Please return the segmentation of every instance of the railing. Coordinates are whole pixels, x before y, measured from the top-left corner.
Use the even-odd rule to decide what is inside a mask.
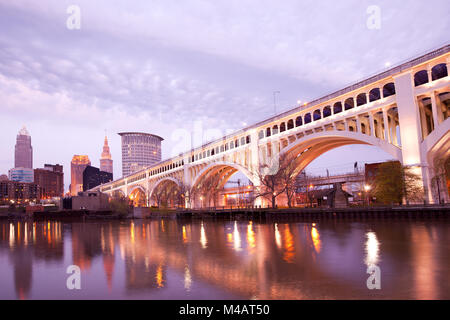
[[[434,50],[423,52],[415,56],[416,57],[406,59],[400,62],[395,66],[385,71],[377,72],[349,84],[342,89],[327,94],[309,102],[306,106],[296,107],[290,109],[268,119],[262,121],[250,127],[257,127],[284,117],[303,109],[311,107],[345,94],[372,83],[383,79],[398,73],[444,54],[450,52],[450,44],[447,45],[441,46]]]

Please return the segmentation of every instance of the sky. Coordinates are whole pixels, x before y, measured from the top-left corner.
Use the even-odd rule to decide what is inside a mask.
[[[142,131],[156,134],[164,138],[162,149],[164,159],[189,149],[192,131],[195,146],[294,107],[298,100],[310,101],[384,69],[387,63],[392,65],[448,43],[450,2],[446,0],[412,1],[373,1],[350,0],[340,1],[310,0],[229,0],[207,1],[203,0],[119,1],[50,0],[44,1],[0,0],[0,174],[6,174],[14,165],[14,147],[17,133],[24,124],[32,136],[34,167],[38,168],[47,163],[64,165],[66,191],[70,183],[70,162],[74,154],[87,154],[93,165],[98,167],[105,133],[109,139],[116,178],[121,176],[121,141],[117,133],[123,131]],[[335,173],[352,170],[355,160],[360,164],[388,159],[389,155],[374,147],[353,145],[328,152],[310,164],[307,170],[314,174]],[[79,28],[68,28],[74,25],[74,11],[68,10],[72,4],[79,8]],[[373,5],[379,10],[379,21],[374,25]],[[274,106],[274,91],[279,91]]]

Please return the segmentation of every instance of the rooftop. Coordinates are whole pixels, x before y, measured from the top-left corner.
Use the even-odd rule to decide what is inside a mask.
[[[165,140],[163,138],[157,135],[152,134],[148,133],[140,132],[120,132],[122,133],[117,133],[121,136],[135,135],[142,136],[151,136],[161,140],[161,141]]]
[[[25,126],[24,125],[20,131],[19,130],[19,135],[30,136],[30,135]]]

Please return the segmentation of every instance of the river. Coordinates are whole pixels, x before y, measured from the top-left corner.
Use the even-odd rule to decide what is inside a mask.
[[[334,221],[310,223],[300,222],[263,223],[247,221],[124,220],[126,221],[64,222],[53,221],[37,222],[0,221],[0,299],[450,299],[450,223],[446,221],[380,221],[362,222]],[[78,266],[80,289],[69,289],[67,283],[74,275],[66,272],[71,265]],[[369,282],[378,284],[379,289],[368,286],[368,266],[380,270]]]

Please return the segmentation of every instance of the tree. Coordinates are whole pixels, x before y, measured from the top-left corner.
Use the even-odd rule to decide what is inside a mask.
[[[159,184],[153,192],[152,196],[155,200],[158,207],[162,207],[167,208],[171,206],[177,206],[181,204],[184,204],[181,196],[182,192],[179,186],[175,182],[171,181],[166,181]]]
[[[420,201],[423,197],[423,188],[420,182],[420,177],[415,173],[414,173],[412,168],[403,166],[397,161],[391,161],[380,164],[377,171],[374,182],[374,194],[378,201],[387,204],[397,203],[402,204],[404,198],[407,204],[410,201]]]
[[[163,194],[163,188],[159,187],[161,186],[159,184],[156,189],[153,191],[152,195],[154,198],[156,202],[156,206],[159,207],[161,206]]]
[[[118,192],[114,193],[109,202],[109,206],[111,211],[116,213],[120,216],[126,217],[130,212],[131,214],[131,209],[130,200],[127,198],[122,194]]]
[[[445,199],[445,194],[447,186],[445,182],[450,180],[450,157],[446,159],[439,159],[435,161],[433,169],[434,175],[431,180],[431,186],[434,192],[432,193],[436,195],[435,199],[437,203],[442,203]]]
[[[199,194],[205,200],[201,202],[205,204],[208,207],[210,207],[212,203],[215,208],[218,204],[220,191],[224,188],[219,186],[222,181],[222,176],[220,170],[218,173],[208,176],[204,179],[202,181],[197,187],[195,193]]]
[[[279,167],[280,182],[284,187],[284,191],[286,195],[288,207],[291,208],[292,206],[292,200],[296,193],[297,185],[296,181],[297,175],[297,165],[295,161],[295,157],[290,156],[283,154],[280,158],[280,169]]]
[[[258,176],[261,183],[261,186],[255,195],[255,198],[259,197],[263,197],[269,200],[273,209],[276,207],[276,200],[279,195],[286,193],[289,208],[292,206],[292,200],[295,194],[296,188],[296,163],[294,158],[283,153],[276,158],[272,158],[269,164],[261,164],[258,171]]]
[[[179,195],[179,201],[181,207],[182,205],[183,209],[186,205],[187,203],[191,208],[192,191],[192,188],[188,184],[183,181],[182,180],[179,184],[179,192],[178,197]]]
[[[410,201],[415,202],[423,202],[424,198],[424,191],[421,178],[419,174],[415,173],[413,168],[404,166],[402,168],[403,177],[404,191],[404,195],[403,195],[408,205]]]

